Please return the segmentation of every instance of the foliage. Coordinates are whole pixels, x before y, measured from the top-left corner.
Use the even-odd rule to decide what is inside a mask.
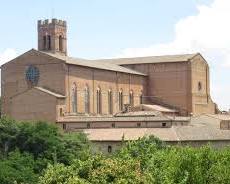
[[[45,173],[44,177],[40,177],[40,184],[57,184],[61,183],[68,184],[81,184],[85,183],[104,184],[110,183],[125,184],[132,184],[151,183],[151,178],[147,175],[141,172],[140,165],[138,161],[134,160],[126,160],[115,158],[108,158],[100,156],[94,156],[89,159],[85,161],[81,161],[77,160],[70,166],[66,166],[59,164],[53,166],[49,166]]]
[[[90,143],[87,139],[86,135],[79,133],[63,134],[56,126],[43,122],[17,122],[8,118],[4,117],[0,119],[0,183],[9,184],[80,184],[105,184],[109,183],[116,184],[146,184],[150,183],[159,184],[202,184],[206,183],[211,184],[228,184],[230,180],[230,148],[220,149],[215,149],[208,145],[198,148],[190,147],[170,146],[152,136],[148,137],[144,137],[136,141],[124,142],[124,146],[117,152],[111,155],[91,154]]]
[[[69,135],[68,134],[64,134],[55,126],[45,122],[17,122],[9,118],[4,117],[0,119],[0,164],[1,162],[0,172],[2,177],[7,176],[4,181],[0,183],[10,183],[10,177],[12,184],[14,180],[17,182],[22,182],[23,177],[27,183],[33,183],[27,178],[33,177],[35,182],[38,178],[37,175],[41,174],[48,164],[63,163],[66,165],[70,165],[74,159],[87,159],[90,153],[90,148],[89,143],[85,135],[80,133],[73,134]],[[26,165],[26,160],[25,161],[23,159],[28,159],[28,163],[30,163],[30,166]],[[14,155],[15,160],[11,159]],[[9,181],[5,181],[9,177]],[[21,162],[21,166],[19,166]],[[22,178],[18,177],[21,176]]]
[[[0,163],[0,183],[5,184],[11,184],[16,182],[19,183],[24,183],[29,184],[36,183],[37,179],[38,179],[38,175],[34,173],[34,165],[35,163],[33,158],[30,154],[26,153],[21,153],[17,150],[15,151],[10,153],[7,159],[2,159]]]
[[[5,117],[0,119],[0,154],[4,156],[6,156],[7,155],[9,151],[11,151],[15,149],[16,138],[19,130],[18,129],[17,123],[13,120]]]

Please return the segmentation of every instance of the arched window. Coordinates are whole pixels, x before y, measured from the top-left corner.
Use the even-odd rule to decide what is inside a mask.
[[[62,42],[63,39],[61,35],[59,37],[59,51],[63,51],[63,40]]]
[[[102,104],[101,99],[102,101],[101,96],[101,90],[99,87],[97,90],[97,114],[101,114],[102,113],[102,109],[101,102]]]
[[[109,114],[113,114],[113,97],[112,92],[110,89],[108,92],[108,110]]]
[[[87,113],[87,115],[90,111],[90,99],[89,88],[87,85],[85,88],[85,97],[84,95],[85,100],[84,98],[85,104],[85,113]]]
[[[73,113],[77,113],[77,87],[75,83],[74,82],[72,89],[71,100],[72,98],[72,111]]]
[[[48,50],[51,50],[51,37],[52,36],[48,35]]]
[[[132,108],[134,105],[134,98],[133,91],[131,89],[129,96],[129,103]]]
[[[122,88],[119,92],[118,96],[119,106],[119,111],[122,111],[123,109],[123,93]]]
[[[46,50],[47,47],[47,43],[46,36],[43,36],[43,50]]]

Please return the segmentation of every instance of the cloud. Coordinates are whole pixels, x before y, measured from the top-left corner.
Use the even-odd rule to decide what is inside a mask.
[[[0,52],[0,65],[1,65],[9,61],[17,56],[17,54],[15,50],[13,49],[7,48],[9,49],[5,49],[1,54]]]
[[[142,56],[172,54],[192,53],[196,52],[200,52],[208,61],[210,65],[211,69],[211,74],[212,78],[216,78],[216,76],[222,75],[218,80],[222,80],[221,85],[211,81],[213,95],[218,104],[223,108],[230,108],[230,98],[229,99],[230,89],[226,94],[226,87],[228,84],[227,77],[229,81],[230,77],[229,72],[221,73],[219,69],[228,67],[230,70],[230,24],[229,20],[230,14],[230,0],[215,0],[209,5],[197,5],[198,12],[197,15],[191,16],[186,17],[178,21],[175,25],[175,33],[173,41],[165,43],[157,44],[152,45],[146,48],[128,48],[122,51],[118,57],[133,57]],[[226,101],[227,98],[229,101]]]
[[[200,52],[206,55],[214,55],[211,53],[219,53],[225,61],[222,64],[226,66],[230,65],[229,61],[230,57],[230,26],[229,22],[230,12],[230,0],[216,0],[210,5],[197,5],[198,14],[194,16],[189,16],[182,19],[177,22],[175,26],[175,34],[174,38],[172,42],[158,44],[152,45],[146,48],[128,48],[122,51],[121,55],[119,56],[123,57],[146,56],[151,55],[176,54],[181,53],[189,53]]]

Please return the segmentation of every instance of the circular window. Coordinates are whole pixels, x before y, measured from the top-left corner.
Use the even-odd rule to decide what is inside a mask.
[[[200,91],[202,89],[202,85],[200,81],[198,84],[198,90]]]
[[[37,85],[39,78],[39,71],[37,67],[31,65],[31,67],[30,65],[26,71],[26,77],[27,83],[28,81],[31,85],[35,86],[33,85]]]

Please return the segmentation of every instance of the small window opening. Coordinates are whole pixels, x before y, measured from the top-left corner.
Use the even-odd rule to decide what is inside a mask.
[[[66,130],[66,124],[63,124],[63,130]]]
[[[166,127],[166,123],[162,123],[162,127]]]
[[[87,123],[87,128],[90,128],[90,123]]]
[[[60,108],[60,113],[59,111],[61,118],[63,115],[63,110],[64,109]]]
[[[115,123],[112,123],[112,128],[115,128]]]
[[[137,127],[141,127],[141,123],[137,123]]]
[[[112,151],[112,146],[109,145],[108,148],[108,153],[111,153]]]

